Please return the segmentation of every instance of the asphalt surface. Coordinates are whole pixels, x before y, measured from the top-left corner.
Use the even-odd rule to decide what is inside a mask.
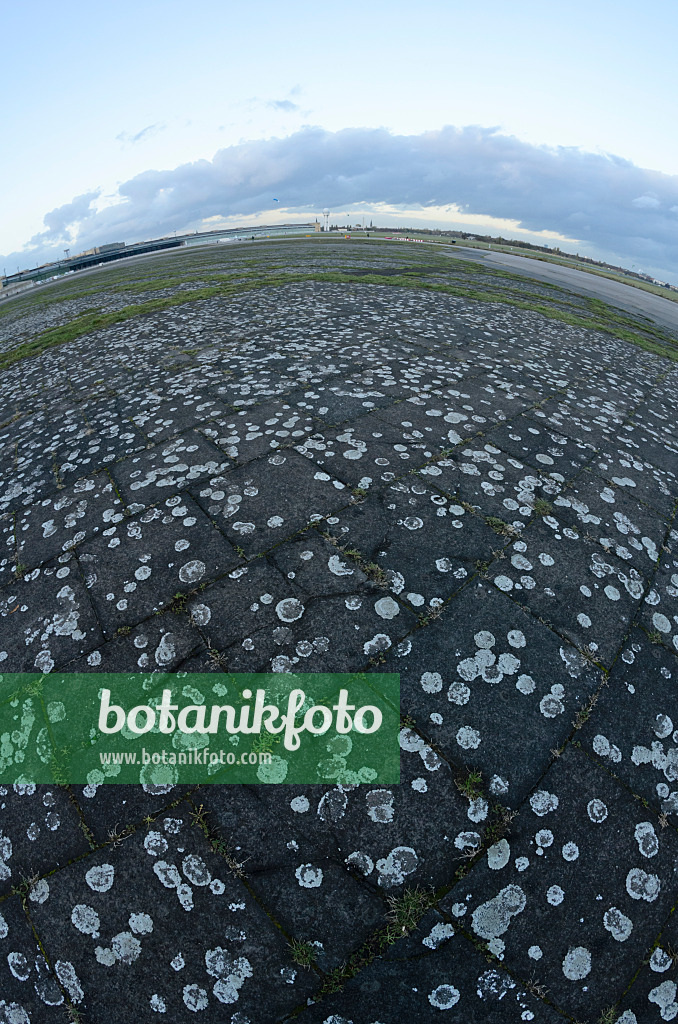
[[[635,287],[572,268],[506,253],[481,250],[460,246],[446,251],[450,257],[470,260],[560,286],[580,294],[597,298],[635,314],[648,318],[663,327],[678,333],[678,303]]]

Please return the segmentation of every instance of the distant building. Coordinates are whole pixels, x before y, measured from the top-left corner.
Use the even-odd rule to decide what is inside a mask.
[[[119,243],[109,243],[101,246],[97,246],[81,252],[72,257],[73,259],[107,253],[125,248],[125,242]]]

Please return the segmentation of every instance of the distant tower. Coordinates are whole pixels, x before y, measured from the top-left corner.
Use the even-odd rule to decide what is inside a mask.
[[[329,222],[330,210],[326,208],[322,211],[323,219],[323,230],[328,232],[329,228]]]

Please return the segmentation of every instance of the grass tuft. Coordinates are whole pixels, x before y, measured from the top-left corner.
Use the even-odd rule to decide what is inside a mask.
[[[388,917],[390,926],[395,938],[399,938],[413,930],[425,912],[433,906],[435,901],[435,893],[418,887],[406,889],[401,895],[392,895],[387,898],[389,909]]]
[[[534,501],[533,509],[536,514],[542,517],[551,515],[553,511],[553,505],[545,499],[539,498]]]
[[[465,773],[459,776],[455,779],[456,788],[471,801],[483,796],[482,783],[482,773],[476,769],[467,769]]]
[[[293,939],[290,942],[291,959],[298,965],[309,970],[317,960],[317,949],[311,942]]]
[[[517,536],[518,532],[512,525],[505,522],[499,518],[490,516],[491,517],[486,517],[485,522],[497,535],[509,537],[513,537]]]

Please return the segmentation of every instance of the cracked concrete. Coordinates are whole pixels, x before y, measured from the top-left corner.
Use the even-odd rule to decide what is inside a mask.
[[[678,1019],[678,731],[677,383],[673,362],[611,335],[549,319],[538,312],[411,287],[308,280],[190,302],[125,320],[6,367],[0,382],[0,671],[391,671],[401,673],[401,785],[211,786],[0,786],[0,1021],[9,1024],[172,1020],[248,1024],[400,1024],[404,1021],[649,1023]],[[2,352],[58,324],[67,324],[96,300],[66,295],[60,303],[7,306],[0,321]],[[382,273],[404,259],[403,250],[336,245],[324,249],[325,270]],[[264,243],[255,250],[266,272],[290,266],[313,275],[317,245]],[[174,256],[189,281],[246,265],[243,252]],[[121,310],[130,299],[97,278],[99,308]],[[124,273],[148,275],[150,296],[178,294],[176,285],[157,290],[160,260]],[[547,288],[516,280],[510,286],[543,303]]]

